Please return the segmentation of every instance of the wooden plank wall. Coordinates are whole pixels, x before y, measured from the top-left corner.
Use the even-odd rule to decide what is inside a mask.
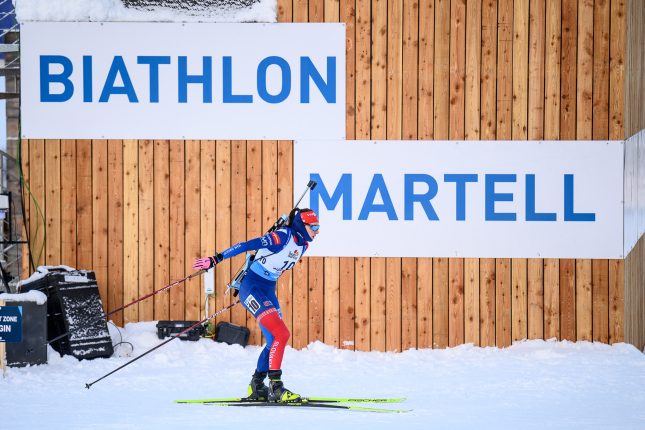
[[[623,1],[549,0],[501,0],[486,3],[480,0],[278,0],[279,22],[345,22],[346,35],[346,139],[446,139],[495,140],[623,139],[625,127],[625,5]],[[200,256],[211,255],[233,244],[261,235],[281,213],[287,213],[304,184],[293,184],[293,141],[34,140],[23,142],[23,173],[47,220],[47,242],[39,264],[65,264],[96,271],[107,311],[128,303],[192,272],[192,262]],[[315,340],[345,349],[399,351],[414,348],[445,348],[465,343],[504,347],[525,339],[556,339],[623,342],[623,260],[408,258],[325,258],[305,258],[276,283],[283,317],[292,334],[290,344],[299,350]],[[128,309],[116,323],[165,319],[198,320],[203,314],[202,281],[195,279]],[[216,289],[210,312],[231,303],[224,284],[245,259],[241,255],[216,268]],[[250,327],[252,345],[264,341],[257,323],[240,305],[217,319]],[[36,205],[27,206],[35,261],[43,238],[42,224],[37,232]]]
[[[645,144],[642,137],[635,136],[645,128],[645,3],[641,0],[628,0],[626,7],[627,21],[621,24],[626,27],[626,45],[624,58],[619,59],[626,77],[625,94],[625,139],[630,141],[630,146],[639,148],[633,153],[642,153]],[[624,333],[625,341],[633,344],[641,351],[645,346],[645,236],[641,236],[633,248],[625,258],[624,263]],[[637,160],[632,160],[626,157],[626,161],[636,168],[638,180],[632,183],[630,188],[627,183],[625,189],[627,193],[631,187],[631,201],[632,208],[638,220],[638,232],[642,231],[643,209],[644,204],[642,200],[643,192],[642,173],[643,163],[637,154]],[[630,198],[626,194],[626,203]]]

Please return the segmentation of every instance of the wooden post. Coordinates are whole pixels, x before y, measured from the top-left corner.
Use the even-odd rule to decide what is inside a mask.
[[[4,342],[0,342],[0,368],[2,371],[3,378],[4,376],[6,368],[5,363],[5,344]],[[4,300],[0,300],[0,307],[1,307],[5,306],[5,302]]]

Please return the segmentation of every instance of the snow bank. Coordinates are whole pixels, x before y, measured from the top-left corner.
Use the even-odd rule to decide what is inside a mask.
[[[224,7],[220,9],[210,10],[186,10],[160,7],[156,7],[152,10],[141,10],[125,7],[121,0],[13,0],[16,7],[16,13],[19,21],[94,21],[107,22],[111,21],[120,22],[267,22],[272,23],[277,21],[277,0],[260,0],[249,7],[241,9]]]
[[[20,302],[34,302],[38,305],[42,305],[46,303],[47,297],[43,292],[33,290],[26,293],[18,294],[7,294],[9,293],[0,294],[0,300]]]
[[[629,344],[608,345],[588,342],[525,341],[504,349],[475,347],[471,344],[442,350],[409,350],[402,353],[360,352],[340,350],[316,341],[300,352],[287,346],[283,363],[283,380],[289,389],[306,396],[333,397],[408,397],[404,403],[363,405],[393,409],[413,409],[407,414],[380,414],[351,411],[269,408],[226,408],[211,406],[175,404],[174,399],[197,399],[245,396],[261,347],[219,344],[207,339],[194,342],[174,340],[92,386],[89,391],[84,387],[162,342],[157,338],[155,322],[129,324],[118,330],[109,325],[114,344],[123,341],[134,344],[133,352],[128,344],[120,345],[113,358],[79,361],[70,356],[61,357],[49,348],[49,364],[27,368],[8,368],[6,379],[0,378],[0,393],[9,393],[0,404],[0,429],[44,428],[65,430],[95,428],[178,429],[207,429],[220,428],[253,429],[272,425],[288,429],[367,429],[372,430],[448,428],[479,429],[590,429],[645,428],[645,355]]]
[[[70,271],[75,271],[76,269],[63,265],[57,266],[39,266],[35,272],[31,276],[25,280],[18,282],[17,287],[27,284],[42,278],[52,271],[55,271],[56,269]]]

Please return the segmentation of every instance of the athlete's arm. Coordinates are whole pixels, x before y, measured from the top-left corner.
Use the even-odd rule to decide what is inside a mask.
[[[277,231],[248,241],[239,243],[212,257],[201,258],[195,261],[193,265],[193,269],[209,269],[224,260],[248,251],[263,249],[268,249],[273,252],[279,250],[284,244],[287,239],[287,234],[281,231]]]

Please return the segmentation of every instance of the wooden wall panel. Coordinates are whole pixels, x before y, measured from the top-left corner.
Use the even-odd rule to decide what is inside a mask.
[[[387,140],[400,140],[402,136],[403,70],[403,0],[390,0],[385,2],[387,6],[387,11],[385,15],[387,32],[386,36],[387,86],[386,84],[387,101],[385,106],[387,133]],[[377,3],[381,0],[375,0]]]
[[[576,341],[576,322],[575,317],[576,313],[575,286],[575,273],[576,267],[575,260],[569,259],[560,259],[560,312],[561,340]]]
[[[592,119],[593,127],[593,140],[609,139],[609,88],[610,34],[610,0],[599,0],[594,3],[593,24],[593,115]]]
[[[123,140],[108,140],[108,147],[108,241],[108,271],[107,275],[108,287],[108,311],[111,312],[121,307],[125,304],[123,299],[124,291],[123,277],[124,261],[124,242],[123,238],[124,232],[123,165]],[[119,312],[109,318],[117,325],[123,327],[123,314]]]
[[[545,287],[544,282],[544,261],[541,259],[528,259],[528,339],[544,339],[544,321],[545,317],[544,298],[544,291]]]
[[[292,22],[293,17],[292,15],[293,13],[292,0],[278,0],[278,5],[277,14],[278,22],[282,23],[285,22]]]
[[[610,0],[610,58],[609,109],[609,139],[620,140],[625,139],[625,39],[626,17],[626,0]]]
[[[247,240],[259,237],[264,233],[262,226],[262,149],[260,141],[247,141],[247,192],[246,213],[247,223],[246,234]],[[262,345],[262,334],[258,324],[254,317],[250,312],[246,312],[247,326],[250,330],[249,344],[258,345]],[[294,346],[296,345],[294,338]],[[305,344],[301,347],[307,346]]]
[[[19,168],[22,175],[23,183],[23,192],[22,196],[23,206],[23,215],[25,228],[21,230],[21,241],[27,241],[30,237],[29,230],[31,223],[30,214],[31,216],[31,199],[29,193],[30,183],[29,152],[30,140],[19,141]],[[32,257],[30,250],[30,243],[22,244],[21,278],[25,280],[32,272],[33,264],[31,263]]]
[[[154,147],[154,213],[154,291],[158,291],[169,285],[170,273],[170,255],[169,251],[170,243],[169,206],[170,202],[169,183],[170,168],[169,159],[169,150],[170,146],[168,140],[154,140]],[[170,316],[170,294],[168,290],[154,295],[154,320],[168,320]],[[214,255],[214,253],[204,253],[204,255]]]
[[[555,338],[561,341],[560,322],[560,271],[558,259],[544,259],[544,340]]]
[[[512,118],[511,116],[513,83],[512,85],[513,71],[512,59],[513,39],[513,0],[498,0],[498,38],[497,93],[497,140],[508,140],[512,139]]]
[[[371,38],[372,31],[371,24],[371,0],[356,0],[356,111],[356,124],[355,139],[362,140],[370,139],[371,121]]]
[[[340,312],[339,320],[340,318],[339,338],[340,348],[354,350],[355,348],[355,325],[356,321],[355,312],[355,269],[354,258],[348,257],[341,257],[340,260]]]
[[[511,259],[511,270],[512,274],[511,278],[512,286],[512,341],[514,342],[523,340],[528,338],[528,274],[527,259],[517,258]]]
[[[513,0],[513,20],[512,51],[513,53],[512,64],[513,73],[512,78],[512,140],[527,140],[528,136],[528,110],[529,52],[529,0]]]
[[[371,14],[372,25],[371,42],[372,40],[371,53],[371,134],[371,139],[379,140],[386,139],[387,125],[387,80],[388,82],[387,58],[388,40],[387,42],[388,0],[372,0],[372,16]]]
[[[45,251],[44,246],[45,235],[44,214],[46,209],[45,204],[45,144],[44,140],[28,140],[29,150],[29,165],[30,181],[29,186],[33,199],[31,202],[31,212],[29,230],[29,234],[33,256],[34,269],[41,265],[45,265]],[[90,234],[90,248],[91,246],[91,232]]]
[[[370,277],[371,269],[371,259],[366,257],[359,257],[355,259],[355,310],[356,314],[355,333],[355,349],[361,351],[371,351],[371,346],[370,342],[371,338],[371,296],[370,287],[371,281]]]
[[[185,212],[185,142],[181,140],[171,140],[169,151],[169,193],[170,197],[169,216],[170,239],[169,248],[169,283],[173,283],[185,277],[186,264],[185,259],[185,233],[186,229]],[[184,320],[185,310],[185,283],[180,283],[169,290],[170,302],[169,314],[170,320]]]
[[[325,344],[340,348],[340,259],[337,257],[326,257],[324,260],[324,316],[324,322],[323,339]]]
[[[448,342],[449,346],[453,347],[464,343],[464,260],[461,258],[448,258],[449,283],[448,287],[449,303],[449,308],[448,331],[449,335]]]
[[[218,253],[232,247],[231,238],[231,140],[216,140],[215,191],[215,249]],[[222,309],[231,304],[232,291],[226,294],[226,285],[231,279],[231,260],[226,259],[215,266],[215,293],[216,311]],[[231,322],[231,312],[224,312],[216,317],[216,322]],[[277,159],[274,165],[277,169]]]
[[[624,315],[624,261],[622,260],[609,260],[609,273],[608,277],[609,299],[609,344],[620,342],[624,342],[625,338]]]
[[[592,263],[590,259],[578,259],[576,262],[576,311],[575,317],[576,321],[576,330],[577,340],[592,341],[592,329],[593,325],[592,314],[593,307],[592,298]]]
[[[401,351],[402,343],[402,262],[401,258],[386,258],[386,311],[386,351]]]
[[[152,140],[139,140],[139,255],[139,297],[145,296],[153,292],[154,270],[154,200],[154,157]],[[139,303],[139,321],[153,321],[154,299],[150,298]]]
[[[577,6],[578,0],[562,0],[561,13],[562,20],[561,41],[561,83],[560,88],[561,92],[560,135],[560,139],[565,140],[576,140],[576,76],[577,70],[576,66],[577,26]]]
[[[77,203],[76,198],[77,192],[76,169],[76,140],[61,140],[61,183],[60,187],[61,203],[61,264],[76,268],[76,211]]]
[[[468,1],[466,7],[466,30],[465,53],[465,97],[464,101],[465,105],[464,120],[464,139],[469,140],[475,140],[479,139],[480,133],[480,123],[481,119],[480,110],[480,87],[482,79],[481,67],[482,59],[482,34],[484,31],[482,27],[482,0]]]
[[[418,2],[419,12],[419,57],[418,62],[419,66],[418,89],[418,114],[417,139],[423,139],[430,140],[434,139],[434,63],[435,11],[436,0],[421,0]]]
[[[592,294],[593,306],[592,310],[593,324],[592,336],[594,342],[609,343],[609,287],[608,283],[609,273],[609,260],[592,260]]]
[[[492,1],[488,2],[482,2],[481,21],[481,90],[480,101],[481,109],[480,136],[481,140],[495,140],[497,135],[496,113],[497,105],[497,78],[498,74],[497,61],[497,41],[498,35],[497,30],[498,16],[497,1]]]
[[[289,215],[293,205],[293,141],[278,141],[278,153],[277,166],[278,170],[277,189],[277,212],[278,216],[284,215]],[[290,332],[292,332],[293,304],[293,296],[292,271],[289,271],[282,274],[277,283],[277,295],[281,308],[282,318]],[[293,338],[289,338],[289,344],[293,346]],[[232,270],[236,270],[235,265],[233,265]],[[233,240],[232,244],[238,243]],[[232,189],[236,189],[233,185]]]
[[[139,298],[139,197],[139,188],[138,184],[139,174],[138,160],[139,156],[139,146],[137,140],[123,140],[123,202],[124,206],[123,245],[123,277],[124,289],[123,296],[124,304],[131,303]],[[123,317],[125,323],[139,321],[139,305],[135,304],[125,309]]]
[[[433,300],[432,317],[433,321],[432,324],[433,332],[432,336],[433,348],[442,349],[449,347],[449,260],[445,258],[433,258],[432,279]]]
[[[464,343],[472,343],[476,346],[480,346],[480,259],[474,258],[464,258]]]
[[[402,258],[401,299],[402,305],[401,320],[401,351],[412,349],[416,349],[417,345],[417,283],[418,279],[417,272],[417,258]]]
[[[247,149],[247,145],[246,141],[235,140],[231,142],[231,245],[237,244],[247,240],[247,213],[246,209],[247,187],[246,163]],[[235,306],[231,310],[231,322],[246,327],[247,310],[240,304]],[[243,253],[231,259],[231,276],[235,276],[245,263],[246,253]],[[284,317],[285,310],[283,307],[282,312]],[[282,300],[280,300],[282,306],[284,307]],[[233,294],[232,290],[229,294]]]
[[[92,270],[92,221],[93,217],[92,212],[92,143],[88,140],[77,140],[76,144],[77,188],[77,260],[76,267],[85,270]],[[30,219],[33,224],[36,213],[32,203],[30,211]],[[36,264],[36,250],[32,247],[34,259],[34,264]],[[30,233],[30,240],[34,243],[34,236]],[[33,183],[30,187],[33,193],[35,187]]]
[[[107,275],[108,267],[108,142],[105,140],[93,140],[92,157],[92,191],[93,213],[92,229],[93,257],[93,269],[95,273],[100,295],[103,302],[104,312],[107,312],[108,296],[108,279]]]
[[[309,343],[316,341],[324,341],[324,262],[323,257],[309,257],[309,279],[308,283],[309,287]]]
[[[434,66],[435,71],[434,76],[434,139],[439,140],[445,140],[449,139],[450,102],[450,29],[451,17],[450,0],[434,0],[435,9]]]
[[[293,329],[292,333],[293,347],[297,349],[302,349],[308,345],[308,308],[309,310],[308,265],[309,261],[308,257],[302,257],[293,269],[293,295],[294,299],[293,318]]]
[[[433,305],[434,301],[433,292],[433,260],[430,258],[419,258],[417,261],[417,293],[418,297],[417,301],[418,305],[417,310],[417,348],[433,348]]]
[[[560,135],[560,121],[561,111],[560,107],[561,59],[561,40],[562,36],[561,32],[562,26],[561,14],[562,8],[562,0],[546,0],[545,64],[545,77],[544,132],[544,139],[549,140],[558,140]]]
[[[505,258],[500,259],[496,259],[496,273],[495,277],[496,281],[496,345],[501,348],[511,346],[512,340],[512,318],[511,320],[512,305],[511,270],[511,259]]]
[[[545,12],[546,6],[546,2],[541,0],[530,1],[529,24],[529,50],[528,67],[529,71],[528,80],[528,140],[540,140],[544,139],[544,131],[545,113],[544,109],[545,97],[545,45],[549,42],[545,42],[546,22],[546,17]]]
[[[43,212],[45,215],[46,235],[44,257],[45,264],[56,266],[61,264],[61,171],[60,140],[45,140],[45,202]],[[103,298],[107,298],[107,285],[103,285],[106,294]]]
[[[185,198],[185,274],[191,274],[195,272],[192,266],[193,262],[201,257],[201,185],[200,181],[201,173],[201,142],[197,140],[186,140],[185,145],[185,187],[186,191]],[[185,282],[185,319],[195,321],[200,320],[203,299],[202,276],[200,276]],[[234,309],[242,307],[238,305]]]
[[[495,259],[489,258],[480,259],[480,300],[479,305],[480,311],[480,345],[483,347],[496,345],[496,263]]]
[[[577,139],[582,140],[591,140],[593,137],[593,81],[594,25],[594,0],[579,0],[578,4],[577,65],[576,91],[577,95]]]
[[[203,140],[200,142],[201,148],[200,188],[201,192],[200,196],[201,242],[200,257],[213,256],[217,252],[216,247],[216,192],[215,188],[216,184],[216,142],[213,140]],[[216,303],[214,294],[210,294],[208,298],[208,309],[204,309],[205,305],[200,304],[200,310],[203,318],[215,312]],[[250,343],[253,336],[253,332],[248,342]],[[213,319],[209,323],[216,323]],[[206,302],[206,296],[202,298]]]
[[[419,92],[419,2],[412,0],[403,0],[403,30],[402,53],[403,68],[402,85],[402,122],[401,131],[402,139],[407,140],[417,140],[419,118],[417,114],[420,95]]]
[[[371,258],[370,267],[370,296],[371,300],[370,313],[370,340],[371,350],[385,352],[386,350],[386,258]]]
[[[346,23],[346,119],[346,134],[345,139],[352,140],[356,138],[356,86],[357,82],[356,67],[357,58],[356,41],[356,0],[340,0],[340,21]]]
[[[466,2],[462,0],[451,0],[450,3],[451,8],[450,13],[450,47],[449,51],[450,63],[450,91],[449,96],[450,100],[449,107],[449,135],[450,139],[459,140],[464,140],[464,114],[465,98],[464,91],[466,75]]]

